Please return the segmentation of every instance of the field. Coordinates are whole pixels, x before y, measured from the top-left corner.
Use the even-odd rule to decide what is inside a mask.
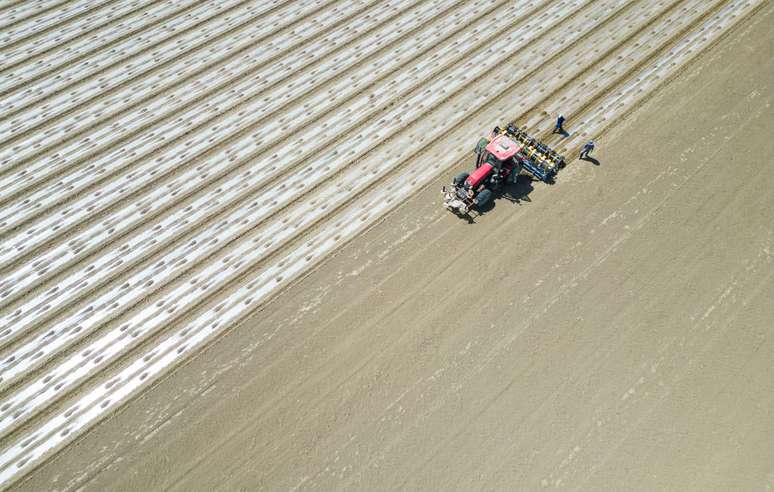
[[[224,489],[239,488],[461,489],[564,486],[591,489],[757,489],[774,487],[774,377],[772,256],[774,196],[766,158],[774,152],[772,5],[766,1],[431,1],[284,2],[232,1],[102,2],[41,0],[0,5],[0,481],[25,488]],[[553,187],[521,179],[518,192],[469,224],[439,209],[439,186],[472,162],[471,150],[481,133],[512,119],[569,156]],[[595,163],[574,160],[588,138],[598,141]],[[567,115],[568,136],[550,134],[558,113]]]

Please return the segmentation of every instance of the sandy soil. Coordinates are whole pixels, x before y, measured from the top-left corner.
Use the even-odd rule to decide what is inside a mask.
[[[657,92],[735,26],[766,18],[767,0],[349,0],[144,0],[96,3],[91,0],[14,0],[0,6],[3,43],[0,47],[0,488],[18,481],[261,308],[346,243],[412,196],[415,209],[434,202],[420,191],[470,161],[471,144],[494,125],[511,120],[570,156],[589,138],[603,136]],[[597,179],[573,165],[560,173],[560,189],[573,193],[572,182]],[[542,258],[546,235],[524,235],[518,251]],[[568,136],[551,135],[553,118],[561,112],[568,116]],[[534,185],[536,204],[566,198]],[[422,217],[421,229],[442,218],[434,203]],[[553,257],[518,278],[533,279],[556,261]],[[561,209],[537,211],[565,227]],[[567,243],[551,244],[559,259],[568,257]],[[534,187],[526,182],[512,191],[514,201]],[[473,241],[492,241],[476,229]]]
[[[748,27],[737,30],[599,141],[597,164],[573,162],[555,187],[523,182],[471,225],[440,210],[438,189],[447,178],[438,180],[248,320],[41,467],[20,485],[31,490],[83,486],[90,490],[421,489],[446,490],[566,488],[592,490],[769,490],[774,488],[774,233],[774,179],[767,161],[774,152],[772,7],[768,5]]]

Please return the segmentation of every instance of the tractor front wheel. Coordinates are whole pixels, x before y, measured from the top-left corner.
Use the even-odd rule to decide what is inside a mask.
[[[463,172],[454,177],[453,182],[454,186],[461,186],[469,176],[468,172]]]
[[[477,194],[476,200],[477,208],[480,210],[484,208],[491,202],[492,198],[492,191],[488,189],[485,189]]]

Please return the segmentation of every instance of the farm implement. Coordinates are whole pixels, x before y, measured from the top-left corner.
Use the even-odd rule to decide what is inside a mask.
[[[474,208],[480,211],[490,203],[496,193],[506,184],[514,183],[523,170],[540,181],[551,183],[559,169],[564,166],[564,157],[528,135],[525,131],[510,123],[504,130],[496,126],[488,137],[480,139],[474,150],[476,157],[476,169],[469,173],[464,172],[454,177],[451,186],[443,186],[444,205],[450,210],[461,215],[468,215]]]

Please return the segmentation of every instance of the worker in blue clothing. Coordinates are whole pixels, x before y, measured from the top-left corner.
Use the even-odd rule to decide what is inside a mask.
[[[565,118],[562,114],[560,114],[557,119],[555,127],[552,133],[560,133],[564,134],[564,130],[563,125]]]
[[[584,160],[588,158],[590,153],[592,152],[594,148],[594,144],[593,140],[589,140],[584,146],[581,151],[580,155],[580,159]]]

